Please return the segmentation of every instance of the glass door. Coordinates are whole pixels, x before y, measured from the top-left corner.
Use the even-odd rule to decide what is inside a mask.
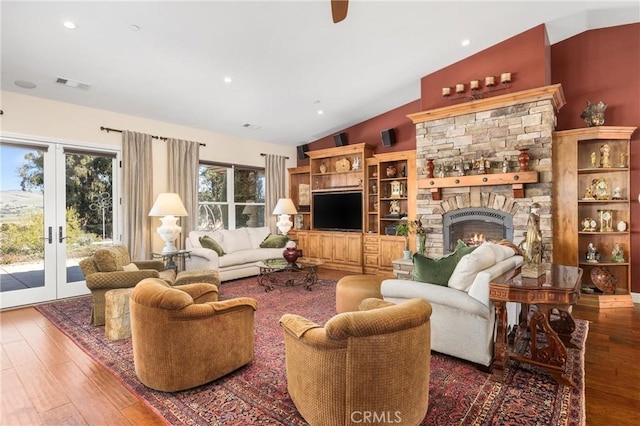
[[[115,212],[112,206],[116,165],[116,152],[98,153],[88,152],[60,144],[17,141],[2,138],[0,142],[0,155],[2,162],[0,191],[0,308],[4,308],[36,303],[89,293],[78,265],[79,261],[92,253],[99,247],[113,242]]]

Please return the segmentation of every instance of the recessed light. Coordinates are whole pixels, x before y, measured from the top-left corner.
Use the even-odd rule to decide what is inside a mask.
[[[318,110],[317,113],[319,115],[323,115],[324,113],[324,111],[322,110]]]
[[[463,39],[461,43],[462,46],[464,47],[469,46],[471,42],[470,39]]]
[[[13,83],[17,86],[26,89],[34,89],[36,86],[37,85],[29,81],[17,80]]]
[[[140,30],[140,26],[133,24],[129,26],[132,31],[138,31]]]
[[[223,81],[228,84],[232,82],[232,78],[227,76],[228,77],[224,77]]]
[[[75,30],[77,27],[75,23],[71,21],[65,21],[63,24],[64,27],[71,30]]]

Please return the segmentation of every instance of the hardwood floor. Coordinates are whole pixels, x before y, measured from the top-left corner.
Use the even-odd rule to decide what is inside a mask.
[[[151,425],[164,423],[113,376],[79,348],[35,309],[31,307],[0,312],[0,341],[2,348],[0,355],[0,425]],[[635,425],[640,411],[640,314],[640,304],[633,308],[596,311],[578,307],[574,311],[574,317],[590,321],[585,357],[587,425]],[[345,274],[339,271],[321,270],[320,277],[338,279]]]

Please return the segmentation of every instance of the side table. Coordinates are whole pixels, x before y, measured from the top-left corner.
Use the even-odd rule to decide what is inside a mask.
[[[152,253],[151,256],[152,259],[162,259],[165,263],[166,269],[172,269],[177,272],[185,269],[185,259],[190,258],[191,250],[178,250],[178,251],[163,253]],[[176,264],[176,258],[178,262]],[[179,268],[178,263],[180,266]]]
[[[564,374],[568,356],[566,347],[576,347],[570,341],[571,335],[575,329],[575,323],[570,313],[571,307],[579,300],[582,268],[552,264],[549,272],[538,278],[523,278],[518,270],[506,273],[489,282],[489,297],[496,309],[497,330],[493,368],[493,377],[501,380],[504,368],[509,359],[532,364],[545,368],[559,382],[575,386],[573,380]],[[522,303],[522,307],[519,324],[515,331],[514,344],[509,343],[506,302]],[[529,337],[529,351],[525,354],[517,353],[515,346],[528,333]],[[546,345],[541,343],[537,338],[538,334],[545,337]],[[530,306],[536,306],[530,313]]]

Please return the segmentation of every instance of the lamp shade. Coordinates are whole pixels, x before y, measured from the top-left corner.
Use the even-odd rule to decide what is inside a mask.
[[[165,216],[169,215],[176,216],[189,216],[178,194],[176,193],[160,193],[157,198],[148,216]]]
[[[273,212],[274,215],[280,215],[284,214],[291,215],[298,214],[294,204],[292,200],[288,198],[282,198],[278,200],[278,201]]]

